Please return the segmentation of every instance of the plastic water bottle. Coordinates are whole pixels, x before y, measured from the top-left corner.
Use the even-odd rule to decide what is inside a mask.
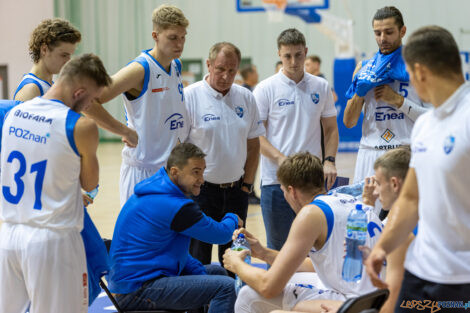
[[[348,282],[359,282],[362,277],[362,271],[363,267],[362,258],[362,251],[360,251],[358,247],[365,244],[367,233],[367,216],[363,209],[361,204],[357,204],[355,209],[351,211],[348,217],[347,223],[346,246],[346,254],[343,265],[342,272],[342,279]]]
[[[96,188],[95,188],[92,190],[88,192],[85,192],[85,194],[89,196],[92,199],[94,199],[96,196],[99,190],[97,189],[99,189],[99,185],[97,185]]]
[[[231,247],[231,249],[236,251],[249,250],[249,254],[245,257],[245,263],[250,264],[251,264],[251,252],[250,245],[246,239],[244,234],[240,233],[237,238],[233,243]],[[238,275],[236,275],[235,280],[235,289],[237,296],[239,291],[242,288],[245,283],[242,281]]]
[[[333,189],[327,193],[329,194],[333,194],[334,192],[338,193],[347,194],[356,197],[362,196],[364,184],[364,181],[358,183],[350,185],[341,186],[334,189]]]

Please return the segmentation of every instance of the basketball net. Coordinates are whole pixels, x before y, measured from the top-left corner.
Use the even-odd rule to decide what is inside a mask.
[[[285,9],[287,5],[287,0],[262,0],[262,3],[267,13],[268,19],[269,22],[278,23],[283,21],[284,13]]]

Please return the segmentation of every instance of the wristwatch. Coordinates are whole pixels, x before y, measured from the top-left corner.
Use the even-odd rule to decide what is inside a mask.
[[[249,193],[252,193],[253,191],[253,184],[249,184],[249,183],[242,182],[241,186],[244,187],[246,187],[248,189]]]
[[[335,163],[335,157],[331,156],[327,156],[327,158],[326,156],[323,162],[324,163],[325,161],[329,161],[330,162]]]

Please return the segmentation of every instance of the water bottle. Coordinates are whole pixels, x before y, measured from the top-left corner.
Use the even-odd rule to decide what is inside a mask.
[[[98,191],[99,185],[97,185],[96,188],[95,188],[92,190],[88,192],[85,192],[85,194],[89,196],[92,199],[94,199],[96,196],[99,190]]]
[[[250,250],[249,254],[245,257],[245,263],[250,264],[251,264],[251,251],[250,246],[243,233],[240,233],[237,238],[233,243],[231,247],[232,250],[238,251],[245,250]],[[237,296],[239,291],[242,288],[245,283],[240,279],[238,275],[236,275],[235,280],[235,289]]]
[[[364,181],[358,183],[350,185],[341,186],[333,189],[328,192],[328,194],[338,193],[347,194],[356,197],[362,196],[364,184]]]
[[[348,217],[347,223],[346,246],[346,254],[343,265],[342,272],[342,279],[348,282],[359,282],[362,277],[362,271],[363,267],[362,258],[362,251],[360,251],[358,247],[365,244],[367,233],[367,216],[362,208],[362,204],[357,204],[355,208],[350,213]]]

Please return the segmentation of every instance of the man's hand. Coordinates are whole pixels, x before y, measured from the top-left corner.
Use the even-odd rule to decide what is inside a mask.
[[[137,146],[138,142],[138,135],[136,131],[134,129],[128,128],[128,129],[125,135],[123,136],[122,137],[122,142],[123,142],[128,146],[132,148],[134,148]]]
[[[277,163],[279,167],[287,157],[285,155],[281,154],[277,157],[276,161],[277,159]]]
[[[365,262],[369,256],[371,252],[371,248],[368,248],[370,247],[364,245],[360,245],[359,247],[358,245],[358,249],[362,252],[362,257],[364,265],[365,263]]]
[[[82,192],[83,204],[86,208],[88,205],[93,203],[93,198],[89,197],[87,194],[83,193]]]
[[[223,259],[224,267],[228,270],[234,273],[236,273],[236,267],[237,263],[244,262],[245,257],[249,254],[248,250],[235,251],[228,248],[225,252],[223,256]]]
[[[379,288],[384,289],[389,287],[384,281],[379,278],[379,274],[386,259],[386,255],[385,251],[381,248],[377,246],[375,246],[366,261],[365,260],[366,271],[370,278],[373,285]]]
[[[365,180],[362,196],[362,202],[367,205],[371,206],[375,206],[375,203],[379,195],[375,192],[376,185],[376,181],[374,176],[370,177],[366,177]]]
[[[261,245],[258,239],[256,238],[244,228],[240,228],[240,229],[235,230],[232,237],[232,241],[236,239],[240,233],[244,234],[246,239],[250,245],[251,251],[252,256],[261,259],[261,257],[264,253],[265,252],[265,248]]]
[[[403,104],[404,100],[404,97],[395,92],[389,85],[380,85],[382,86],[375,87],[374,90],[374,96],[377,101],[383,101],[396,107],[396,108],[400,108]]]
[[[238,222],[238,228],[240,228],[244,226],[243,220],[236,214],[235,213],[231,213],[237,216]],[[236,229],[235,231],[237,231]]]
[[[248,194],[250,194],[250,189],[249,191],[248,187],[244,186],[243,185],[240,189],[244,192]]]
[[[336,179],[337,173],[337,171],[334,163],[329,161],[325,161],[324,166],[323,164],[324,176],[325,180],[327,184],[327,191],[330,190],[334,183]]]

